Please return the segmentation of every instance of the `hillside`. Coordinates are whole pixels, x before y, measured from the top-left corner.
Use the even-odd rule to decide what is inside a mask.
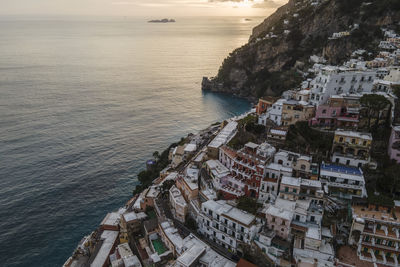
[[[223,62],[216,77],[209,79],[204,77],[202,85],[203,90],[229,93],[244,97],[254,98],[268,95],[277,96],[283,92],[296,86],[304,79],[303,70],[307,70],[310,65],[309,60],[310,56],[315,54],[324,57],[331,64],[338,64],[349,58],[352,52],[357,49],[365,49],[372,52],[377,48],[379,40],[383,37],[380,28],[385,27],[399,29],[400,13],[400,0],[372,0],[368,1],[356,0],[290,0],[287,4],[281,7],[254,29],[248,43],[232,52]],[[333,40],[328,38],[336,32],[343,32],[346,31],[350,32],[349,36]]]

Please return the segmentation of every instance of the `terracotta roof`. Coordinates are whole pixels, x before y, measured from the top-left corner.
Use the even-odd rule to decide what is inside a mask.
[[[237,264],[236,267],[257,267],[257,265],[251,263],[242,258],[241,258]]]

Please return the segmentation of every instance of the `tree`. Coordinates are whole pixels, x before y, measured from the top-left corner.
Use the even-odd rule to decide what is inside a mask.
[[[160,157],[160,153],[157,151],[156,150],[153,154],[153,158],[157,161]]]
[[[197,229],[197,225],[196,221],[193,218],[188,215],[186,215],[185,222],[185,226],[194,231],[198,230]]]
[[[360,102],[367,110],[368,124],[368,128],[372,127],[371,126],[371,120],[374,115],[376,119],[375,123],[375,126],[378,126],[379,121],[381,116],[382,110],[386,108],[390,103],[385,97],[381,95],[371,94],[366,94],[361,97]]]
[[[237,208],[248,212],[254,214],[256,214],[259,207],[261,207],[261,204],[257,203],[258,202],[254,199],[249,197],[243,196],[238,199],[238,203]]]
[[[162,185],[161,190],[161,194],[164,196],[166,196],[172,186],[175,185],[175,181],[173,180],[169,180],[165,181]]]
[[[394,164],[385,169],[384,172],[383,184],[386,190],[390,192],[392,195],[400,193],[400,174],[399,176],[400,170],[400,165],[398,164]]]

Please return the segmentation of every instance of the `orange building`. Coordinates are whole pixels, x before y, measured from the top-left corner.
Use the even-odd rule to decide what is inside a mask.
[[[272,106],[272,104],[276,102],[278,98],[267,96],[269,97],[266,97],[260,98],[258,103],[256,107],[256,111],[258,115],[260,115],[266,112],[268,108]]]

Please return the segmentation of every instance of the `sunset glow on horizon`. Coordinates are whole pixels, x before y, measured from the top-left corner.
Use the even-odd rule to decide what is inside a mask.
[[[180,16],[266,16],[272,13],[280,6],[288,2],[285,0],[147,0],[79,0],[39,0],[35,1],[25,0],[3,0],[1,6],[0,15],[92,15],[153,16],[161,16],[165,17]]]

